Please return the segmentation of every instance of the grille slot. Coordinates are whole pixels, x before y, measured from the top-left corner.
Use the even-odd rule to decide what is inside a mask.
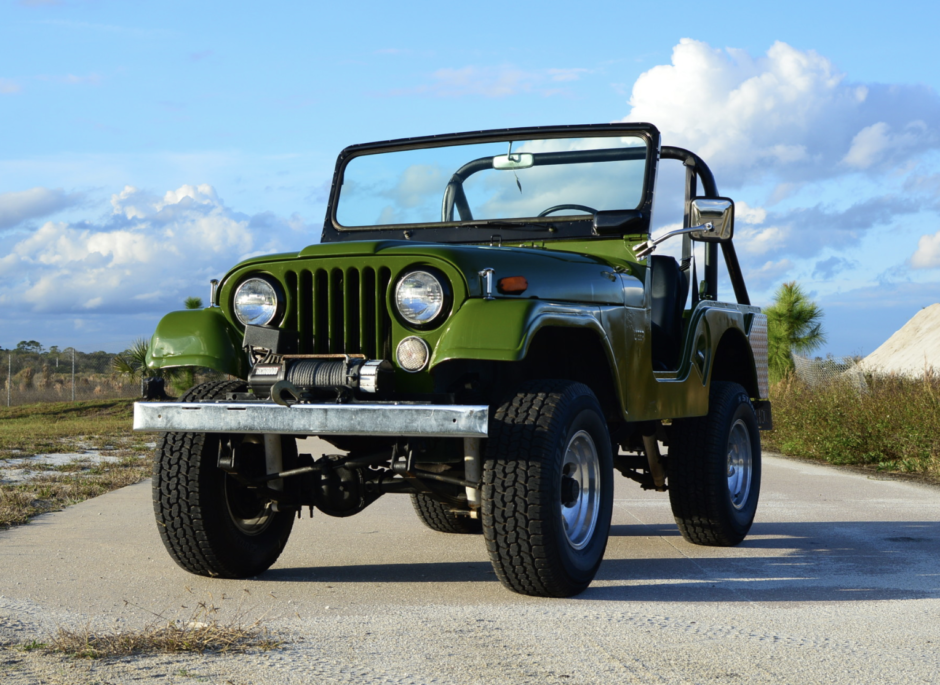
[[[300,354],[362,354],[371,359],[388,359],[390,354],[390,319],[386,303],[391,274],[387,267],[368,267],[331,267],[287,272],[284,278],[296,310],[287,323],[294,322],[300,335]]]

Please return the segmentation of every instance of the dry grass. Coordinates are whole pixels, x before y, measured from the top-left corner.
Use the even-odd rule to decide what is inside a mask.
[[[89,401],[113,399],[117,398],[132,399],[140,395],[140,385],[136,382],[126,382],[103,376],[82,377],[75,383],[75,401]],[[72,393],[70,383],[56,383],[49,385],[25,388],[15,385],[11,393],[11,405],[18,406],[40,403],[59,403],[71,401]],[[6,407],[7,395],[5,383],[0,380],[0,401]]]
[[[151,475],[151,459],[149,453],[138,456],[126,457],[117,462],[102,462],[77,472],[58,474],[43,473],[23,482],[0,484],[0,529],[27,523],[33,516],[60,510],[65,507],[141,481]]]
[[[99,455],[117,457],[118,461],[105,461],[96,464],[81,460],[53,467],[54,473],[42,472],[23,482],[0,483],[0,529],[28,522],[33,516],[53,511],[140,481],[150,475],[152,449],[146,444],[154,439],[152,434],[136,434],[131,430],[133,400],[119,399],[70,403],[51,403],[0,408],[0,467],[6,458],[27,458],[39,454],[62,454],[97,449]],[[20,463],[16,468],[35,471],[47,471],[40,462]]]
[[[227,620],[220,619],[220,607],[211,599],[207,601],[199,601],[187,620],[173,620],[156,613],[154,622],[141,629],[97,633],[87,628],[75,630],[60,628],[48,643],[31,643],[30,648],[59,653],[78,658],[98,659],[146,654],[214,653],[241,652],[253,649],[266,651],[278,647],[281,643],[272,637],[259,619],[249,622],[243,609],[239,608],[233,617]]]

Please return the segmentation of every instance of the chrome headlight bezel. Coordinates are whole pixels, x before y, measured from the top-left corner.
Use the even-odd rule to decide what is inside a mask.
[[[392,297],[394,308],[400,319],[408,326],[415,329],[423,330],[435,327],[444,321],[449,315],[453,298],[449,281],[443,273],[433,267],[417,266],[404,271],[398,278]],[[403,309],[401,298],[403,285],[411,278],[420,274],[430,278],[436,283],[440,291],[440,300],[436,311],[428,318],[423,319],[413,315]]]
[[[407,336],[400,341],[396,348],[395,357],[395,361],[399,368],[408,373],[418,373],[425,370],[430,362],[431,352],[429,345],[424,339],[418,336]],[[403,346],[414,344],[421,350],[424,358],[421,364],[410,368],[402,362],[403,352]]]
[[[286,298],[283,290],[278,281],[272,277],[265,274],[253,274],[242,281],[236,288],[232,296],[232,312],[238,322],[246,326],[270,326],[279,324],[282,319],[286,306]],[[250,319],[242,314],[239,305],[239,296],[243,294],[249,284],[260,283],[269,288],[274,300],[274,305],[270,314],[265,318]]]

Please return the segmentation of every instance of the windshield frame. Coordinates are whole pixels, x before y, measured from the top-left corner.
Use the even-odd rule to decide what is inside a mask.
[[[466,144],[546,139],[631,136],[641,138],[646,146],[646,162],[640,201],[637,207],[624,209],[622,213],[635,214],[636,220],[629,222],[629,235],[648,234],[658,160],[660,155],[660,135],[654,125],[643,123],[604,124],[514,128],[419,137],[356,145],[345,148],[340,154],[335,167],[321,242],[360,240],[410,240],[470,243],[523,240],[552,240],[591,237],[596,236],[593,226],[593,216],[554,216],[512,219],[482,220],[349,227],[341,225],[336,218],[336,210],[346,166],[355,158],[361,155]]]

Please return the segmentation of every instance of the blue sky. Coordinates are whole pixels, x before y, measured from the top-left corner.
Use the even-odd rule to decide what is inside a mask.
[[[738,201],[737,245],[754,301],[766,304],[781,281],[797,279],[826,309],[827,351],[837,355],[870,353],[919,309],[940,300],[940,49],[934,35],[940,19],[936,2],[855,3],[790,2],[773,9],[759,3],[428,3],[220,3],[6,0],[0,3],[0,347],[31,338],[48,345],[120,351],[189,295],[206,296],[208,282],[244,256],[300,248],[319,239],[325,192],[337,153],[348,144],[424,134],[511,126],[645,120],[660,126],[665,144],[685,145],[703,155],[715,171],[721,191]],[[676,219],[661,202],[659,226]]]

